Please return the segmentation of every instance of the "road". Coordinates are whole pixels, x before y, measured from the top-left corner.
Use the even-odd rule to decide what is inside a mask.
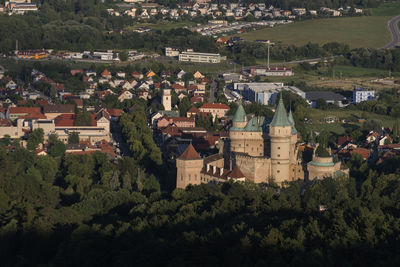
[[[400,41],[400,34],[398,26],[398,24],[400,21],[400,15],[398,16],[397,16],[388,21],[388,23],[387,23],[391,38],[391,40],[389,43],[382,47],[382,48],[387,49],[395,47]]]

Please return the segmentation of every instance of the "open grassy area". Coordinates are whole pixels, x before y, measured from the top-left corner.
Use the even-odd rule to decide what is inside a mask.
[[[324,44],[330,42],[339,42],[349,44],[352,48],[361,47],[370,47],[377,48],[383,46],[391,39],[387,27],[387,22],[391,16],[363,16],[361,17],[349,17],[337,18],[315,19],[297,22],[272,28],[266,28],[239,35],[244,39],[252,41],[259,39],[268,39],[275,43],[303,45],[309,42]]]
[[[347,110],[343,109],[329,110],[321,110],[311,109],[307,114],[308,118],[312,119],[313,123],[311,124],[306,124],[305,126],[308,130],[312,130],[317,132],[326,131],[339,135],[343,135],[347,127],[354,129],[361,127],[362,123],[345,124],[340,122],[336,123],[330,123],[330,124],[322,122],[325,117],[331,116],[335,116],[339,119],[370,119],[375,120],[381,122],[383,126],[388,127],[393,127],[395,122],[395,118],[388,116],[357,110]]]
[[[377,8],[370,9],[371,13],[371,15],[376,16],[396,16],[400,14],[400,1],[394,1],[392,2],[384,3],[382,4]]]

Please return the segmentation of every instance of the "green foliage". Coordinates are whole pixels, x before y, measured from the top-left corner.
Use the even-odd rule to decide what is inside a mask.
[[[92,116],[90,112],[86,111],[79,111],[76,116],[75,122],[75,126],[92,126]]]
[[[36,149],[39,145],[40,144],[42,144],[44,140],[44,132],[42,128],[37,128],[30,133],[28,137],[27,148],[32,151]]]
[[[69,135],[68,139],[68,143],[71,144],[79,144],[79,134],[77,132],[73,132]]]

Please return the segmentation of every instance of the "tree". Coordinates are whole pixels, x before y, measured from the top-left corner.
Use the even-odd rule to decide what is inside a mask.
[[[79,144],[79,134],[77,132],[73,132],[69,135],[68,142],[70,144]]]
[[[32,151],[36,149],[38,146],[40,144],[44,142],[44,132],[42,128],[38,128],[34,130],[29,134],[27,144],[27,148]]]
[[[121,52],[119,54],[119,59],[122,61],[127,61],[128,59],[128,53],[125,51]]]

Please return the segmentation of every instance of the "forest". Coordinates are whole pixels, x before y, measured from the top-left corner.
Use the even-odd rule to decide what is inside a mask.
[[[156,179],[147,173],[131,158],[124,158],[116,163],[110,163],[104,154],[34,157],[31,152],[19,146],[13,152],[3,146],[0,150],[0,170],[2,174],[0,181],[0,256],[3,266],[257,266],[275,265],[378,266],[384,265],[395,266],[400,263],[399,242],[400,226],[400,195],[399,156],[377,167],[369,166],[356,156],[348,163],[351,168],[350,178],[334,179],[328,178],[320,181],[287,183],[281,190],[273,185],[257,185],[250,183],[226,183],[213,186],[204,185],[169,191],[162,189]]]

